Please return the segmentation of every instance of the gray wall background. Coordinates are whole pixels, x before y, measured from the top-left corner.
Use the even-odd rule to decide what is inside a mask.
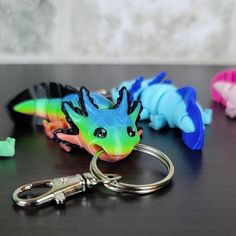
[[[135,0],[29,0],[0,0],[0,63],[76,63],[170,63],[187,64],[191,63],[206,64],[236,64],[236,0]]]

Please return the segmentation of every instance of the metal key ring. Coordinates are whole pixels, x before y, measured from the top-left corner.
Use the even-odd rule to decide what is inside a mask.
[[[135,146],[134,150],[137,151],[145,153],[157,158],[158,159],[164,164],[166,168],[168,173],[165,178],[157,182],[146,184],[139,185],[124,183],[117,180],[112,181],[108,182],[108,177],[99,170],[97,166],[97,162],[98,158],[102,153],[103,151],[98,152],[94,155],[92,160],[90,164],[90,172],[98,179],[104,182],[104,186],[109,189],[113,191],[124,193],[129,193],[146,194],[151,193],[167,185],[171,180],[173,176],[174,172],[174,167],[172,162],[166,154],[155,148],[143,144],[139,144]]]

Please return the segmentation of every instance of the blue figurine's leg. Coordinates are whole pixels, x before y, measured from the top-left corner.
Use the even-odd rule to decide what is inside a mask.
[[[149,123],[149,127],[154,128],[152,129],[159,130],[163,128],[163,127],[167,125],[167,121],[165,119],[162,115],[151,115],[150,118],[151,122]]]
[[[202,115],[203,123],[207,125],[209,125],[212,121],[212,109],[206,109],[208,108],[204,109],[202,112]]]
[[[207,108],[203,109],[200,104],[197,103],[198,106],[201,112],[203,124],[208,125],[212,122],[212,109]]]
[[[195,131],[194,123],[193,122],[190,117],[186,115],[187,116],[182,117],[179,121],[177,125],[177,127],[178,127],[183,131],[186,133],[191,133]]]
[[[140,119],[143,120],[148,119],[150,114],[148,110],[145,108],[144,107],[140,115]]]

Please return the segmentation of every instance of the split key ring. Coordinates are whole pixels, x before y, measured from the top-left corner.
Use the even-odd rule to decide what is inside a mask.
[[[104,174],[98,169],[97,164],[98,157],[94,156],[90,164],[90,171],[93,175],[94,176],[101,181],[104,181],[104,186],[113,191],[123,193],[147,194],[162,188],[168,184],[171,180],[173,176],[174,172],[174,167],[172,162],[168,156],[159,150],[150,146],[142,144],[139,144],[135,146],[133,150],[148,154],[151,156],[155,157],[161,161],[165,166],[167,170],[168,174],[167,173],[166,177],[159,181],[152,183],[139,185],[131,184],[120,182],[116,179],[112,181],[106,181],[107,179],[106,175]]]

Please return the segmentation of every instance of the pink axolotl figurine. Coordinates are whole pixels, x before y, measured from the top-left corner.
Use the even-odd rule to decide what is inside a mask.
[[[230,117],[231,118],[235,118],[236,116],[236,69],[228,69],[230,70],[226,70],[222,71],[215,75],[211,81],[211,94],[212,100],[217,102],[220,103],[226,107],[225,111],[226,115]]]

